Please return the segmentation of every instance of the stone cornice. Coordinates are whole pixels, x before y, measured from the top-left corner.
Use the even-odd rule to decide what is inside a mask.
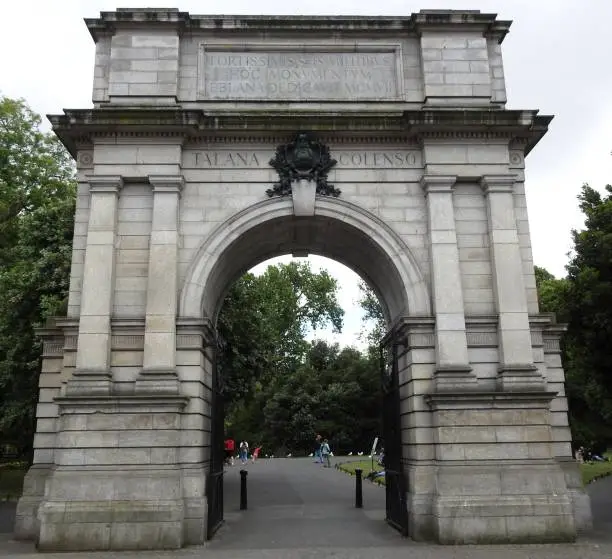
[[[87,175],[86,178],[89,184],[89,188],[90,192],[99,192],[118,193],[123,186],[123,180],[121,176],[113,175]]]
[[[514,174],[506,174],[502,175],[484,175],[481,179],[480,184],[485,194],[498,193],[513,193],[517,180],[517,176]]]
[[[432,193],[451,193],[457,181],[457,177],[453,175],[423,175],[420,182],[423,189],[426,195]]]
[[[340,16],[236,15],[194,15],[174,9],[164,8],[121,8],[113,12],[101,12],[99,18],[86,18],[85,22],[94,40],[115,33],[118,29],[135,28],[145,28],[149,30],[174,29],[180,32],[214,32],[215,36],[238,33],[305,33],[311,34],[339,33],[350,35],[367,33],[369,37],[387,34],[416,36],[428,31],[439,31],[448,32],[456,30],[475,31],[502,41],[512,22],[496,20],[496,14],[481,13],[477,10],[422,10],[409,16]]]
[[[180,194],[184,185],[184,177],[179,175],[149,175],[149,180],[154,192],[163,192]]]
[[[339,139],[343,137],[357,137],[374,140],[379,137],[424,141],[443,139],[490,138],[505,138],[510,142],[525,141],[525,153],[529,152],[546,132],[552,116],[539,116],[537,111],[503,110],[403,110],[383,112],[343,112],[322,110],[318,112],[280,111],[235,111],[215,112],[174,108],[109,108],[66,110],[63,115],[48,115],[54,131],[74,157],[79,144],[93,141],[96,137],[121,136],[175,136],[187,141],[199,138],[213,138],[264,142],[281,137],[289,139],[298,130],[311,130],[321,136],[329,135]]]
[[[433,409],[446,409],[477,406],[479,407],[487,405],[503,404],[508,407],[520,407],[526,404],[548,404],[558,393],[553,391],[525,390],[523,391],[503,391],[493,392],[485,391],[463,392],[445,392],[433,393],[424,395],[425,402]]]

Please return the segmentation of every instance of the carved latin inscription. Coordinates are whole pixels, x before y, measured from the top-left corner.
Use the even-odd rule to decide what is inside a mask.
[[[207,168],[212,169],[235,168],[269,168],[268,162],[274,155],[274,150],[186,150],[184,153],[183,168]],[[363,150],[347,151],[334,149],[333,154],[338,163],[336,168],[379,168],[398,169],[419,167],[421,163],[420,152],[416,150]]]
[[[321,50],[293,50],[285,49],[261,51],[255,46],[239,51],[223,49],[219,46],[202,46],[200,65],[200,96],[210,99],[279,100],[375,100],[398,98],[398,84],[396,52],[393,47],[383,49],[373,48],[367,51],[352,50],[347,52],[325,52]]]

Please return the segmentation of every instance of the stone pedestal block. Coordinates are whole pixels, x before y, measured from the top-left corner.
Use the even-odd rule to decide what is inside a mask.
[[[135,392],[139,394],[173,394],[178,395],[179,391],[179,379],[175,370],[159,369],[143,369],[139,374],[135,383]]]
[[[478,385],[477,377],[472,372],[471,366],[450,366],[438,366],[434,372],[434,385],[437,391],[453,391],[471,389],[476,389]]]
[[[140,395],[119,397],[65,397],[55,399],[59,406],[59,426],[54,468],[46,482],[44,498],[39,508],[40,530],[37,547],[42,551],[154,549],[175,549],[183,546],[185,539],[185,501],[183,491],[183,473],[178,463],[178,449],[180,445],[180,413],[187,403],[187,398],[179,396]]]
[[[439,543],[452,545],[463,544],[524,543],[565,542],[575,540],[576,531],[568,496],[515,495],[486,495],[457,496],[436,496],[433,507],[436,531],[436,539]],[[543,471],[539,477],[539,482],[544,483],[548,475]],[[524,475],[530,475],[534,472],[528,471]],[[486,485],[482,489],[493,489]]]
[[[24,479],[23,491],[17,506],[15,523],[14,536],[16,540],[36,540],[39,532],[40,524],[38,518],[38,513],[39,507],[44,497],[45,489],[45,484],[50,474],[52,467],[50,464],[35,464],[29,470]]]
[[[532,364],[526,364],[524,365],[507,365],[501,368],[498,372],[497,382],[498,386],[501,391],[517,391],[546,390],[546,380],[539,372],[536,366]]]
[[[112,387],[112,373],[108,370],[76,370],[66,385],[65,392],[67,396],[77,395],[84,396],[106,396],[110,395]]]
[[[140,469],[129,472],[123,471],[99,473],[94,476],[89,471],[60,471],[53,475],[49,485],[49,494],[39,511],[41,525],[38,546],[40,551],[173,549],[181,548],[184,540],[183,533],[184,503],[180,495],[180,470],[158,471]]]
[[[569,497],[571,502],[576,529],[579,534],[588,533],[593,529],[593,522],[590,499],[589,495],[586,492],[582,480],[582,476],[579,464],[575,459],[569,457],[566,459],[558,459],[557,461],[564,474]]]
[[[447,544],[574,541],[576,533],[572,503],[564,475],[553,455],[549,405],[555,393],[541,391],[511,393],[499,392],[466,393],[462,392],[432,394],[426,398],[432,410],[437,467],[432,513],[436,540]]]

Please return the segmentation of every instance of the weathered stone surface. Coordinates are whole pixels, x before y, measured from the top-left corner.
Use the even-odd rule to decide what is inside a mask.
[[[359,49],[328,46],[324,49],[305,45],[297,48],[291,44],[277,50],[257,45],[242,46],[237,49],[211,44],[204,44],[201,49],[200,71],[201,75],[200,94],[204,99],[279,100],[291,99],[304,100],[337,100],[342,99],[365,100],[394,100],[400,98],[402,93],[398,86],[398,49],[393,47],[364,47]]]
[[[123,10],[86,21],[97,44],[92,108],[50,117],[54,129],[77,160],[78,190],[68,315],[43,331],[44,349],[33,466],[18,508],[16,535],[37,540],[42,550],[176,548],[205,541],[209,502],[206,485],[210,465],[214,324],[228,286],[249,267],[277,254],[323,254],[346,264],[366,278],[380,296],[387,321],[402,335],[398,360],[402,448],[411,538],[449,543],[571,540],[590,525],[590,509],[572,460],[558,341],[563,330],[538,313],[524,186],[524,158],[544,134],[551,117],[505,109],[505,87],[500,44],[510,24],[476,12],[424,12],[401,18],[195,16],[174,10]],[[321,169],[310,154],[290,161],[316,165],[293,173],[318,183],[322,172],[341,195],[266,196],[280,176],[270,164],[277,146],[287,145],[300,132],[313,132],[337,163]]]

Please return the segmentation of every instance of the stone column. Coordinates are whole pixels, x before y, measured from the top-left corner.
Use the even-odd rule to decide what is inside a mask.
[[[421,181],[427,199],[428,227],[430,238],[430,251],[432,294],[435,318],[436,340],[436,370],[434,376],[436,390],[461,389],[476,383],[476,377],[472,374],[468,356],[462,285],[453,204],[453,190],[456,180],[456,176],[446,176],[424,175]]]
[[[487,201],[487,212],[495,297],[499,319],[498,328],[500,363],[498,382],[503,390],[542,388],[545,383],[534,364],[526,293],[522,261],[515,215],[513,194],[516,177],[511,175],[491,175],[483,176],[481,182]]]
[[[66,386],[66,394],[110,394],[112,379],[110,368],[111,320],[113,301],[115,262],[115,244],[117,220],[118,195],[123,183],[121,176],[88,176],[90,195],[90,208],[85,257],[75,373]]]
[[[176,371],[176,329],[178,274],[178,217],[180,193],[184,182],[183,176],[148,176],[153,189],[153,211],[149,258],[143,369],[136,382],[136,390],[142,392],[178,393],[178,377]]]

